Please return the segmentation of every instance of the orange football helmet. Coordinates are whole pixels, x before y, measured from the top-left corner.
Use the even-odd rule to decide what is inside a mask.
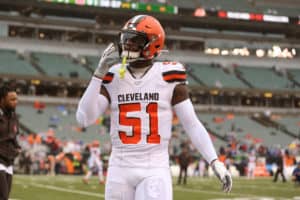
[[[157,19],[151,16],[147,15],[137,15],[129,20],[122,29],[120,34],[120,38],[119,49],[120,56],[126,56],[130,60],[136,60],[141,59],[148,60],[153,58],[159,55],[164,46],[165,37],[165,33],[163,28]]]

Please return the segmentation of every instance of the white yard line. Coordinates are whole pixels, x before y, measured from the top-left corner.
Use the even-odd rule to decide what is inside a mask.
[[[241,196],[239,197],[231,197],[225,198],[213,199],[216,200],[274,200],[278,199],[283,200],[288,199],[284,197],[264,197],[248,194],[236,193],[230,192],[229,197],[230,195]],[[212,194],[223,195],[226,193],[222,192],[210,191],[206,191],[199,189],[190,189],[184,188],[174,187],[174,190],[186,192],[201,193]]]
[[[199,189],[192,189],[184,188],[174,187],[174,190],[186,192],[200,193],[213,194],[222,195],[226,194],[224,192],[210,191],[206,191]],[[249,194],[245,194],[237,193],[230,192],[229,196],[230,195],[242,196],[251,197],[260,197],[258,196]]]
[[[104,199],[104,194],[100,193],[96,193],[84,191],[80,190],[68,189],[63,188],[50,185],[41,184],[33,183],[28,183],[32,186],[40,188],[44,188],[46,189],[58,191],[71,193],[76,194],[85,195],[90,196],[99,197],[103,199]]]
[[[290,198],[280,197],[265,197],[253,195],[237,193],[232,193],[232,192],[228,195],[237,195],[242,197],[236,197],[232,198],[232,197],[225,198],[221,198],[209,199],[212,200],[300,200],[299,196],[296,196],[291,199]],[[174,190],[186,192],[200,193],[213,194],[224,195],[224,193],[222,192],[206,191],[199,189],[190,189],[184,188],[174,187]]]

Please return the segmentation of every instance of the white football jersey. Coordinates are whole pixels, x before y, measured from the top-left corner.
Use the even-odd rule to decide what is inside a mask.
[[[90,147],[90,156],[93,157],[98,157],[99,158],[101,154],[101,151],[99,147]]]
[[[88,161],[88,165],[90,169],[91,169],[96,166],[99,168],[97,169],[102,169],[102,161],[100,155],[101,157],[101,149],[98,147],[90,147],[90,155]]]
[[[112,151],[109,163],[110,166],[138,167],[169,167],[169,163],[168,146],[171,135],[172,119],[173,115],[171,102],[174,88],[179,83],[186,82],[186,75],[185,70],[182,64],[175,62],[156,62],[141,79],[135,79],[127,69],[123,78],[120,73],[121,63],[113,66],[103,80],[103,84],[110,96],[111,122],[110,133],[112,145]]]

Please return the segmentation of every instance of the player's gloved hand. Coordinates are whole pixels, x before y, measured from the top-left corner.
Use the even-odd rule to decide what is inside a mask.
[[[117,51],[113,43],[110,43],[103,52],[98,64],[98,65],[94,72],[94,76],[99,77],[97,78],[103,79],[103,78],[106,74],[111,66],[119,62],[120,62],[120,58],[117,56],[112,54]]]
[[[221,182],[223,185],[223,191],[227,193],[231,191],[232,185],[232,180],[231,175],[226,168],[223,163],[218,160],[214,160],[211,164],[213,170],[215,174]]]

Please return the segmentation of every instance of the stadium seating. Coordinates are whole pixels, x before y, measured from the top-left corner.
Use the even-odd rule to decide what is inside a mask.
[[[100,57],[92,56],[83,56],[86,58],[87,62],[88,65],[93,69],[95,69],[98,64]]]
[[[0,49],[0,62],[1,60],[0,67],[0,73],[9,74],[28,75],[38,75],[38,71],[27,61],[23,59],[20,58],[14,50]]]
[[[300,120],[298,116],[286,115],[288,116],[279,116],[281,117],[277,119],[276,122],[280,124],[285,126],[287,129],[288,130],[295,134],[296,135],[300,135]]]
[[[234,69],[221,68],[223,67],[219,64],[207,63],[187,63],[188,83],[192,86],[203,86],[225,88],[249,88],[249,84],[254,88],[262,89],[281,90],[294,90],[299,88],[300,80],[300,70],[294,69],[287,69],[287,75],[280,75],[272,68],[264,68],[257,66],[240,66]],[[98,63],[99,58],[95,56],[90,56],[82,55],[73,60],[70,55],[39,52],[29,52],[30,57],[25,59],[12,50],[0,49],[0,58],[1,62],[0,67],[0,73],[8,74],[31,75],[40,75],[42,71],[47,76],[54,77],[77,78],[88,80]],[[34,62],[34,66],[29,63]],[[84,62],[80,60],[84,58]]]
[[[293,138],[274,128],[270,127],[266,127],[256,122],[251,119],[251,115],[231,114],[213,113],[215,114],[204,113],[200,113],[199,116],[200,120],[206,125],[208,129],[210,129],[219,135],[223,137],[230,137],[232,136],[236,138],[241,141],[262,143],[268,146],[272,146],[278,144],[282,145],[286,145],[290,143],[293,139]]]
[[[295,81],[299,83],[300,85],[300,70],[298,69],[288,69],[288,73],[290,73]]]
[[[236,69],[240,74],[243,77],[255,88],[264,89],[293,89],[292,85],[294,84],[289,80],[286,77],[277,75],[271,68],[267,68],[249,67],[244,66]]]
[[[230,72],[226,73],[220,66],[213,66],[210,64],[188,64],[188,65],[191,69],[192,74],[193,74],[207,86],[212,87],[242,88],[247,88],[247,86],[232,73]]]
[[[46,53],[38,52],[33,52],[32,55],[33,57],[41,68],[45,71],[48,76],[59,77],[74,78],[83,77],[81,78],[86,79],[90,78],[91,73],[86,69],[82,66],[76,63],[72,62],[71,58],[67,55],[61,54]]]
[[[22,104],[18,106],[17,112],[20,116],[20,122],[36,133],[43,135],[47,134],[48,130],[53,130],[56,137],[64,141],[71,140],[79,140],[85,142],[90,142],[96,139],[101,139],[99,140],[105,141],[109,140],[109,135],[105,126],[100,125],[100,122],[87,128],[83,131],[78,125],[75,118],[75,107],[68,108],[67,106],[61,105],[47,105],[41,112],[32,105]]]

